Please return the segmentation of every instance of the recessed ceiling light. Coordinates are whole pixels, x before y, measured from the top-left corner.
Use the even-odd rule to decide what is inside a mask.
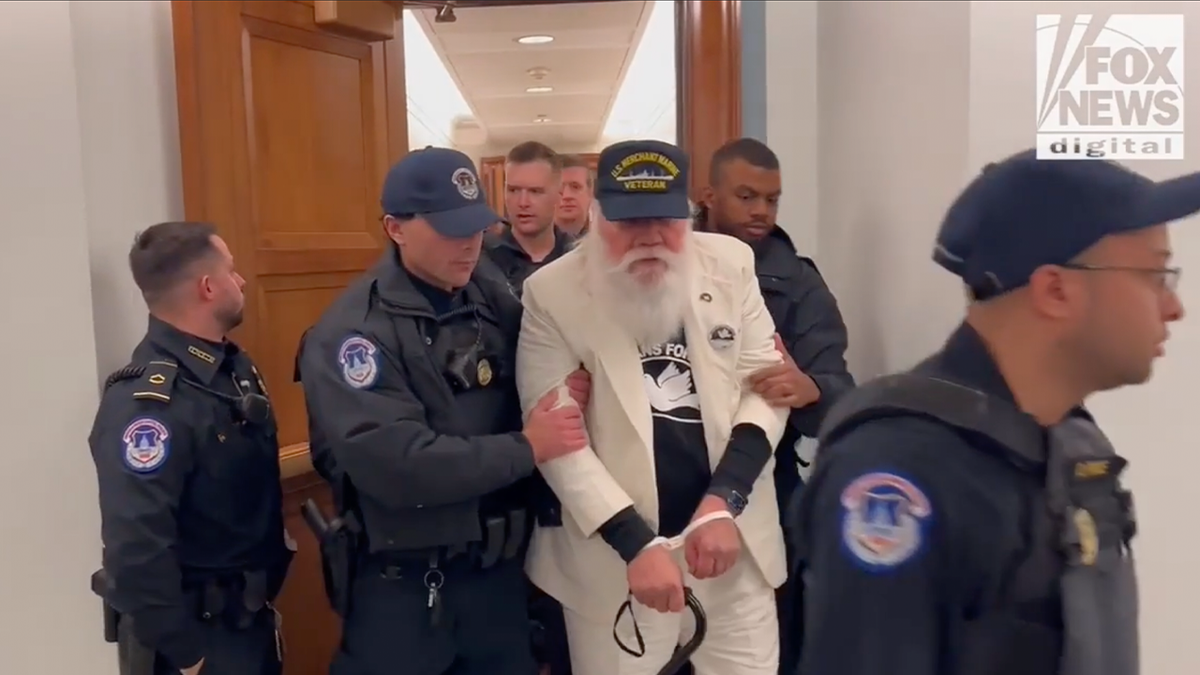
[[[549,86],[531,86],[526,89],[527,93],[535,94],[542,93],[548,93],[553,91],[553,87]]]
[[[536,124],[551,122],[550,118],[544,115],[539,115],[538,117],[534,118],[533,122]]]
[[[520,44],[525,45],[537,45],[546,44],[552,42],[555,38],[549,35],[526,35],[515,39],[515,41]]]

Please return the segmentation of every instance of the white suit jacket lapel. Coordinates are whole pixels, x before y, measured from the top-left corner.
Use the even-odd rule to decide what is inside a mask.
[[[689,360],[700,406],[710,462],[713,467],[725,451],[723,447],[713,447],[728,437],[731,418],[730,405],[731,387],[737,387],[729,379],[725,362],[736,357],[734,343],[714,334],[719,329],[737,327],[736,317],[728,316],[728,308],[741,305],[732,297],[735,292],[732,281],[715,273],[715,265],[705,252],[700,252],[693,287],[692,300],[685,321]]]
[[[596,336],[596,344],[593,349],[600,372],[592,373],[593,387],[600,376],[606,380],[615,393],[625,413],[650,457],[651,467],[653,467],[653,427],[649,401],[644,387],[640,353],[635,341],[615,318],[602,311],[589,311],[584,314],[591,323],[589,334]]]

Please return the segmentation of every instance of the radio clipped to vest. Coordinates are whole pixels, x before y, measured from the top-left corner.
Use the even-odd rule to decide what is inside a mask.
[[[1035,509],[1029,540],[1033,543],[1024,560],[1018,561],[998,601],[977,617],[965,618],[964,646],[956,672],[980,675],[1138,675],[1137,588],[1130,542],[1136,531],[1130,494],[1121,488],[1119,477],[1126,464],[1088,415],[1081,410],[1048,430],[1011,403],[965,385],[921,373],[916,371],[883,377],[862,386],[843,397],[827,415],[820,434],[821,448],[865,422],[891,417],[923,417],[952,428],[982,450],[993,452],[1016,468],[1044,478],[1044,509]],[[1062,628],[1054,621],[1031,621],[1016,609],[1057,598],[1028,597],[1031,589],[1060,589]]]

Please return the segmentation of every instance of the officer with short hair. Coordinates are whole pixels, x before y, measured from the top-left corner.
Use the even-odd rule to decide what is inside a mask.
[[[1166,223],[1200,212],[1200,173],[1159,184],[1109,161],[1041,161],[1029,150],[984,169],[951,206],[938,236],[933,259],[967,284],[973,297],[964,321],[940,351],[911,371],[867,383],[835,405],[823,427],[816,471],[803,494],[798,526],[802,548],[807,611],[801,673],[851,675],[1135,675],[1138,671],[1137,595],[1131,543],[1135,530],[1131,496],[1119,484],[1125,464],[1082,405],[1090,394],[1146,382],[1168,336],[1168,324],[1183,317]]]
[[[580,450],[587,444],[581,416],[576,406],[561,406],[555,394],[546,397],[523,425],[515,383],[515,354],[522,309],[505,279],[494,266],[479,265],[483,233],[499,219],[486,203],[471,159],[451,149],[428,148],[408,154],[387,173],[381,200],[389,246],[379,263],[346,289],[305,336],[298,357],[298,373],[306,395],[314,453],[328,475],[341,482],[342,506],[361,527],[360,556],[354,567],[341,647],[332,667],[332,675],[388,675],[400,668],[408,675],[533,675],[537,667],[532,656],[523,561],[532,527],[532,498],[528,480],[537,464]],[[573,388],[576,399],[586,401],[586,385]]]
[[[250,358],[225,336],[242,321],[244,280],[236,271],[231,253],[212,225],[192,221],[156,224],[138,235],[129,254],[129,265],[150,311],[148,334],[133,351],[131,364],[108,377],[89,442],[97,473],[104,549],[103,569],[93,577],[93,587],[116,612],[122,675],[162,675],[181,671],[188,675],[279,675],[283,649],[277,634],[277,616],[271,604],[282,585],[293,553],[283,525],[277,430],[265,386]]]

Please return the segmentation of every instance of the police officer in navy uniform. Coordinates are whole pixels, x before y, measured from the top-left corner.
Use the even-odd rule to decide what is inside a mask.
[[[471,675],[530,675],[537,672],[531,649],[523,558],[532,527],[529,479],[537,464],[582,449],[586,444],[581,415],[573,406],[561,407],[551,393],[523,425],[515,384],[515,352],[522,307],[497,269],[479,264],[483,233],[499,219],[486,203],[471,160],[453,149],[429,148],[409,153],[386,176],[381,202],[389,244],[383,258],[339,297],[304,338],[298,361],[313,433],[348,486],[345,507],[354,514],[364,533],[340,650],[330,671],[334,675]]]
[[[803,494],[798,527],[802,535],[807,617],[801,672],[807,675],[1135,675],[1138,671],[1137,596],[1131,544],[1136,530],[1131,497],[1118,480],[1126,465],[1082,406],[1089,394],[1147,382],[1173,322],[1183,317],[1166,223],[1200,212],[1200,173],[1158,184],[1110,161],[1039,161],[1031,150],[986,167],[951,206],[938,235],[934,260],[962,280],[973,297],[964,321],[940,351],[911,371],[871,382],[842,398],[826,420],[815,474]]]
[[[739,138],[722,145],[712,156],[708,186],[704,191],[699,227],[733,236],[749,244],[755,252],[755,271],[767,308],[775,323],[784,362],[756,374],[748,383],[771,403],[791,410],[785,432],[778,446],[774,475],[780,514],[784,514],[801,484],[801,465],[797,450],[803,438],[816,438],[821,423],[833,403],[856,384],[844,361],[849,337],[836,300],[811,258],[800,257],[788,234],[775,223],[781,195],[781,166],[775,153],[763,142],[750,138]],[[794,616],[793,585],[790,579],[777,591],[781,642],[780,673],[794,673],[799,651],[799,617]],[[789,541],[789,558],[795,550]]]
[[[501,269],[518,295],[522,292],[524,282],[532,273],[570,251],[574,238],[554,224],[554,218],[561,191],[562,158],[549,147],[536,141],[527,141],[512,148],[505,159],[505,203],[509,218],[498,232],[485,235],[484,248],[489,258]]]
[[[230,250],[209,223],[171,222],[153,226],[138,235],[128,257],[132,274],[150,309],[148,334],[133,351],[131,363],[108,378],[89,441],[98,477],[104,551],[103,568],[92,585],[120,615],[118,625],[122,675],[159,675],[182,672],[188,675],[279,675],[283,653],[272,603],[283,582],[293,551],[284,532],[276,426],[264,383],[249,357],[225,336],[242,321],[244,279],[236,272]]]

